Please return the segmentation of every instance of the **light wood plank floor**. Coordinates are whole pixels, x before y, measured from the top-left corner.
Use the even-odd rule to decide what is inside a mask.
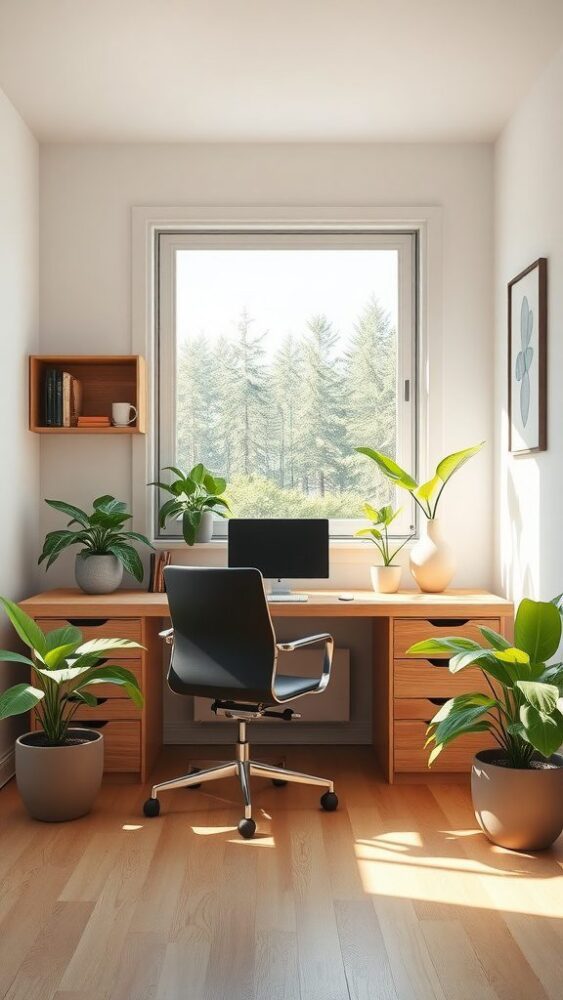
[[[371,752],[362,748],[289,748],[287,765],[334,776],[341,804],[338,813],[321,813],[316,790],[297,786],[275,789],[264,782],[254,782],[254,806],[260,832],[252,842],[241,841],[234,827],[242,814],[234,783],[210,785],[210,791],[177,791],[164,796],[162,817],[146,821],[141,808],[148,789],[117,778],[106,782],[92,815],[70,824],[44,825],[27,819],[13,782],[0,791],[0,996],[12,1000],[397,1000],[557,1000],[563,996],[562,847],[533,856],[508,852],[491,846],[476,829],[466,782],[387,786],[375,776]],[[169,748],[163,753],[157,773],[165,778],[181,773],[189,756],[189,748]]]

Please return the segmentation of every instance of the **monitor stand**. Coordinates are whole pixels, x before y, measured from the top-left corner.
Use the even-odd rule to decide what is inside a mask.
[[[308,595],[304,593],[292,592],[283,579],[271,580],[271,588],[266,595],[268,602],[279,603],[303,603],[308,601]]]

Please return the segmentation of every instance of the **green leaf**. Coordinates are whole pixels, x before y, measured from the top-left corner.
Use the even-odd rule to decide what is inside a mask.
[[[149,486],[155,486],[162,490],[163,490],[175,495],[173,490],[170,484],[168,484],[158,481],[153,481],[146,484]]]
[[[144,703],[144,698],[135,676],[131,671],[116,665],[109,665],[96,668],[96,666],[86,673],[75,686],[74,690],[83,692],[83,688],[104,683],[113,683],[124,688],[127,693],[137,707],[142,707]]]
[[[436,726],[447,718],[463,709],[467,707],[478,706],[492,708],[498,706],[498,702],[487,695],[482,693],[477,692],[460,695],[448,700],[444,705],[442,705],[431,721],[432,726]]]
[[[201,485],[202,484],[206,474],[206,470],[203,464],[200,463],[195,466],[192,469],[189,473],[187,478],[189,479],[197,485]]]
[[[382,522],[382,512],[378,510],[372,506],[368,503],[364,503],[362,510],[363,516],[367,519],[371,521],[376,525]]]
[[[553,603],[523,599],[520,603],[515,620],[515,646],[527,652],[532,663],[545,662],[555,655],[560,643],[562,626],[560,613]]]
[[[478,626],[479,630],[483,636],[490,644],[494,649],[501,650],[510,648],[511,644],[504,637],[494,630],[486,626]]]
[[[65,514],[71,518],[71,524],[73,521],[77,522],[86,528],[89,526],[89,519],[87,514],[79,508],[73,505],[63,501],[46,499],[46,503],[53,508]]]
[[[142,562],[138,553],[132,546],[125,544],[116,542],[108,546],[108,551],[115,555],[125,568],[138,582],[142,582],[144,572]]]
[[[0,601],[11,623],[21,640],[30,648],[36,651],[42,656],[46,650],[46,639],[44,634],[34,621],[16,604],[8,599],[0,597]]]
[[[126,503],[116,499],[109,495],[105,495],[94,500],[93,505],[95,510],[108,515],[118,515],[127,519],[129,519],[132,515],[128,513]]]
[[[421,485],[414,491],[414,495],[419,499],[423,501],[429,501],[432,497],[442,482],[438,475],[434,475],[430,480]]]
[[[410,492],[416,489],[418,484],[410,475],[389,457],[379,452],[367,447],[359,447],[354,450],[368,457],[376,463],[384,475],[398,486]]]
[[[436,470],[436,474],[443,483],[446,483],[456,471],[464,465],[467,461],[481,450],[485,443],[484,441],[476,445],[454,453],[444,458],[438,465]]]
[[[112,651],[116,649],[131,648],[144,649],[142,645],[132,640],[116,638],[98,638],[89,640],[79,647],[76,652],[81,655],[94,653],[101,657],[104,653]]]
[[[486,670],[490,662],[495,663],[492,653],[488,650],[479,649],[475,650],[464,651],[453,656],[449,664],[449,671],[454,674],[471,666],[477,665]]]
[[[370,536],[373,538],[380,540],[383,538],[382,534],[377,528],[374,527],[361,529],[355,532],[355,537]]]
[[[23,683],[14,686],[3,693],[0,697],[0,720],[25,713],[29,711],[39,703],[44,696],[44,692],[28,684]]]
[[[44,654],[43,659],[48,668],[52,670],[56,669],[67,657],[73,654],[82,641],[82,637],[80,637],[80,641],[63,645],[50,650]]]
[[[189,546],[192,546],[195,542],[197,530],[201,521],[201,512],[185,510],[183,514],[182,523],[182,530],[184,539]]]
[[[66,529],[50,532],[46,536],[42,552],[38,560],[39,565],[46,559],[48,560],[46,570],[54,563],[62,551],[71,545],[80,543],[83,539],[83,533]]]
[[[515,684],[523,694],[527,702],[540,712],[548,715],[554,712],[559,696],[559,691],[558,687],[554,685],[530,681],[523,681],[519,680]]]
[[[141,533],[134,531],[126,531],[120,535],[120,538],[125,538],[134,540],[139,542],[145,544],[151,548],[155,548],[154,547],[147,537]]]
[[[73,644],[77,647],[82,641],[82,632],[77,628],[73,626],[66,626],[53,630],[46,634],[46,650],[50,651],[67,644]]]
[[[408,648],[406,652],[407,655],[426,657],[431,657],[439,655],[451,653],[451,647],[445,640],[437,639],[427,639],[415,643]]]
[[[161,507],[159,513],[159,523],[161,528],[164,528],[167,521],[170,517],[178,515],[182,510],[182,502],[176,498],[174,498],[165,502]]]
[[[494,651],[493,654],[495,658],[509,664],[526,665],[530,663],[530,658],[528,654],[521,649],[509,646],[503,649]]]
[[[78,691],[75,689],[72,694],[67,695],[64,700],[71,702],[77,701],[85,704],[91,707],[97,707],[98,703],[98,699],[91,693],[84,691]]]
[[[178,467],[168,466],[169,467],[164,467],[162,471],[172,471],[177,475],[180,480],[184,480],[188,478],[185,473],[181,471]]]
[[[0,662],[15,662],[24,664],[27,666],[34,666],[33,660],[21,654],[6,650],[0,650]]]
[[[557,751],[563,742],[563,715],[557,710],[552,714],[545,714],[528,703],[520,707],[520,720],[524,729],[525,738],[543,757],[548,758]]]

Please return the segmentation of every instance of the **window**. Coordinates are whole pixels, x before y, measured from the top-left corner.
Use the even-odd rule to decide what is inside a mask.
[[[364,500],[376,505],[396,501],[388,483],[383,481],[374,464],[354,451],[355,446],[368,445],[382,450],[410,469],[416,466],[416,237],[414,233],[247,232],[157,232],[158,432],[156,446],[156,467],[175,465],[187,470],[200,461],[226,479],[233,512],[239,516],[330,517],[332,537],[348,537],[357,529]],[[402,494],[403,513],[395,533],[406,535],[415,515]],[[181,537],[180,529],[170,525],[156,537]],[[225,523],[217,520],[215,538],[225,534]]]

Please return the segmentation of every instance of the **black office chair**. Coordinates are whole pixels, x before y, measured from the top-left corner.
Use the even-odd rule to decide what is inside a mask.
[[[327,788],[320,800],[323,810],[332,811],[339,805],[332,781],[251,760],[246,735],[246,722],[266,716],[286,720],[299,717],[291,708],[272,712],[271,707],[303,696],[322,692],[329,683],[334,645],[331,635],[325,633],[277,644],[265,595],[262,576],[257,568],[239,569],[196,568],[175,566],[164,569],[164,575],[173,628],[160,633],[172,647],[168,676],[169,687],[177,694],[211,698],[213,712],[238,721],[238,737],[235,760],[154,785],[150,797],[143,806],[146,817],[158,816],[160,811],[159,792],[169,789],[186,788],[229,776],[239,776],[246,815],[237,825],[240,835],[249,840],[257,829],[251,814],[250,777],[270,778],[275,785],[295,782]],[[297,649],[320,644],[324,646],[321,677],[307,678],[277,674],[278,652],[290,653]]]

